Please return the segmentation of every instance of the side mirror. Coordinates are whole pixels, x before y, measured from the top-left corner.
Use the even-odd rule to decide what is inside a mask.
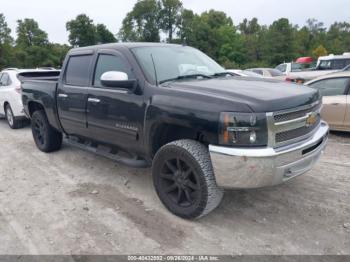
[[[135,90],[137,81],[135,79],[131,80],[128,79],[128,75],[126,73],[117,71],[108,71],[110,72],[106,72],[101,76],[100,80],[102,85],[106,87],[115,88],[123,88],[131,90]]]

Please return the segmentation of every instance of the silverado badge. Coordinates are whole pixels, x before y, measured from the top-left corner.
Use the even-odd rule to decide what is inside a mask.
[[[306,122],[306,126],[309,127],[314,125],[315,123],[316,125],[317,119],[318,114],[315,112],[313,112],[311,113],[307,116]]]

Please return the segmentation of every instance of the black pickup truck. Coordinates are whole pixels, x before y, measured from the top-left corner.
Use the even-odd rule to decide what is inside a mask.
[[[223,196],[223,188],[256,188],[280,184],[308,171],[316,162],[326,146],[328,134],[328,125],[320,119],[321,101],[317,90],[282,82],[233,76],[202,52],[188,46],[146,43],[123,43],[72,49],[68,54],[58,78],[28,80],[22,83],[22,98],[26,114],[31,118],[33,137],[38,148],[44,152],[52,152],[60,149],[63,137],[70,143],[134,167],[152,167],[154,186],[161,201],[171,212],[183,218],[194,219],[206,215],[218,206]]]

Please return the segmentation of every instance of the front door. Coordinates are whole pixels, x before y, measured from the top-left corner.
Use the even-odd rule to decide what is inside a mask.
[[[349,82],[349,78],[345,77],[340,77],[338,78],[334,78],[322,80],[315,83],[311,85],[313,88],[317,88],[322,96],[323,101],[322,118],[334,129],[342,129],[344,124],[347,102],[347,94],[346,94]]]
[[[86,112],[88,93],[88,89],[91,85],[91,72],[93,57],[90,53],[89,55],[84,55],[70,56],[61,85],[58,88],[57,100],[59,117],[63,128],[66,133],[71,135],[88,136]]]
[[[128,61],[124,58],[122,54],[116,51],[106,51],[98,53],[93,80],[93,87],[89,89],[87,109],[87,120],[89,132],[91,137],[98,141],[114,145],[127,151],[137,152],[140,146],[140,132],[142,132],[144,111],[143,101],[143,97],[121,87],[110,88],[104,87],[101,83],[100,79],[103,73],[110,71],[118,71],[126,73],[129,79],[136,79]]]

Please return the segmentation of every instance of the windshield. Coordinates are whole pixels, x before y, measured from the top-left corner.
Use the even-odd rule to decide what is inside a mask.
[[[156,79],[160,83],[165,81],[183,77],[184,76],[196,75],[211,76],[225,72],[224,68],[219,65],[213,60],[203,53],[196,49],[184,46],[172,46],[145,47],[141,47],[133,48],[132,50],[149,81],[156,83]]]

